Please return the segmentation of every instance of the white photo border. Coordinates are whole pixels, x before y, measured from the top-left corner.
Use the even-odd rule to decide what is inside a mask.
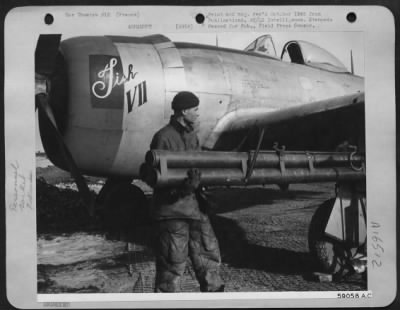
[[[6,15],[4,44],[5,50],[5,110],[6,241],[7,297],[11,304],[19,308],[43,308],[57,305],[74,308],[137,308],[240,307],[356,307],[385,306],[391,303],[397,294],[396,262],[396,183],[395,74],[395,46],[394,17],[388,9],[378,6],[220,6],[213,7],[191,6],[184,7],[162,6],[128,6],[124,7],[108,6],[38,6],[14,8]],[[35,130],[34,93],[34,52],[38,36],[47,33],[76,33],[78,29],[97,34],[106,33],[131,36],[183,31],[204,32],[209,31],[194,23],[194,17],[199,13],[206,14],[210,11],[251,12],[260,9],[286,12],[297,10],[318,10],[333,19],[332,23],[320,24],[311,31],[324,32],[357,31],[365,33],[365,95],[367,164],[368,238],[368,289],[366,298],[356,299],[337,299],[337,292],[283,292],[200,294],[185,293],[164,295],[150,294],[37,294],[36,239]],[[132,30],[127,27],[128,21],[116,18],[103,24],[90,17],[75,19],[72,26],[68,13],[75,12],[116,12],[121,10],[131,10],[139,13],[141,20],[154,25],[151,30],[141,29]],[[15,200],[18,183],[16,175],[22,175],[25,180],[25,197]],[[384,242],[384,253],[377,253],[372,238],[377,233]],[[181,23],[194,25],[192,30],[173,30],[178,15]],[[350,24],[345,17],[348,12],[356,12],[358,21]],[[51,25],[47,25],[42,21],[47,13],[51,13],[56,21]],[[15,211],[14,206],[22,203],[24,211]],[[373,264],[374,259],[380,263]]]

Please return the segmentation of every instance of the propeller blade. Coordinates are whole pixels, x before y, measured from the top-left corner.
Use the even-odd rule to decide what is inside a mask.
[[[48,95],[42,93],[37,95],[36,96],[35,101],[40,113],[44,116],[49,123],[53,133],[55,134],[59,149],[66,162],[68,166],[68,169],[75,181],[84,203],[88,210],[89,215],[93,217],[94,215],[95,197],[90,191],[86,182],[75,162],[72,155],[64,142],[63,137],[59,131],[51,108],[48,102]]]
[[[35,80],[36,84],[35,91],[35,106],[46,120],[49,124],[52,132],[56,138],[58,148],[61,154],[64,158],[69,170],[75,181],[81,196],[90,216],[94,216],[95,197],[90,191],[84,178],[76,164],[74,159],[68,148],[64,142],[63,137],[59,130],[51,107],[49,103],[48,92],[48,79],[55,70],[56,58],[59,51],[59,46],[61,39],[61,34],[47,34],[45,35],[40,35],[37,44],[35,52]]]
[[[48,34],[44,35],[39,36],[35,52],[35,73],[45,76],[50,76],[54,71],[56,61],[56,57],[59,49],[59,45],[61,40],[61,34]]]

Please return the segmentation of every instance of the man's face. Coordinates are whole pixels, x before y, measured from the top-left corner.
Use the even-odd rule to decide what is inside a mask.
[[[199,106],[188,109],[182,111],[182,116],[183,114],[184,119],[187,123],[192,124],[192,125],[196,123],[198,119],[199,115]]]

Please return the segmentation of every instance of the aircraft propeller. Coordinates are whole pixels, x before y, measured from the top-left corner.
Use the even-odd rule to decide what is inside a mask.
[[[89,189],[85,179],[77,166],[73,157],[67,146],[59,129],[51,106],[49,103],[49,96],[48,91],[51,86],[49,81],[55,69],[56,58],[58,51],[61,38],[61,35],[41,35],[38,40],[38,41],[35,53],[35,79],[36,83],[35,88],[35,109],[37,109],[41,117],[47,124],[55,138],[56,146],[60,151],[61,156],[66,164],[69,171],[74,178],[84,203],[88,210],[89,215],[93,218],[94,214],[95,198]]]

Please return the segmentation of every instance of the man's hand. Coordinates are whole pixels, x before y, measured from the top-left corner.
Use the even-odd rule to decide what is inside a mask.
[[[199,169],[189,169],[187,173],[189,181],[196,190],[199,187],[201,179],[201,173]]]
[[[192,191],[196,190],[199,186],[201,181],[201,174],[200,170],[192,168],[188,170],[187,175],[188,176],[184,181],[184,186],[185,190]]]

